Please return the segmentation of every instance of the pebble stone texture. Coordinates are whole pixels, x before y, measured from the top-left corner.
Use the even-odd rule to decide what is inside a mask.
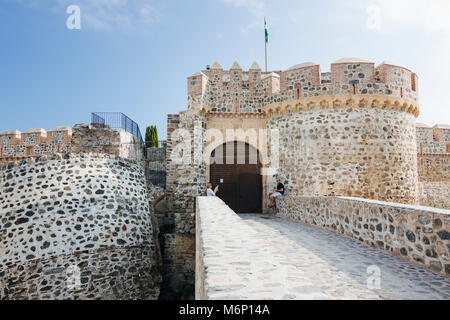
[[[113,156],[73,154],[58,160],[45,157],[1,166],[0,183],[0,299],[158,299],[161,279],[156,229],[153,225],[149,204],[144,170],[141,163]],[[72,290],[68,283],[79,270],[80,281]]]
[[[66,127],[59,127],[49,131],[42,129],[31,129],[23,133],[16,130],[7,131],[0,133],[0,162],[9,162],[43,156],[54,156],[58,154],[77,153],[75,154],[84,153],[108,154],[134,160],[138,160],[143,158],[143,151],[137,138],[124,130],[118,130],[112,129],[107,126],[95,124],[79,124],[72,128]]]
[[[41,129],[31,129],[23,133],[16,130],[8,131],[0,133],[0,162],[8,162],[33,157],[48,155],[54,155],[61,152],[62,154],[70,152],[71,145],[72,129],[68,127],[59,127],[49,131]]]
[[[450,209],[450,126],[441,125],[437,125],[432,128],[422,124],[417,124],[418,167],[419,183],[419,202],[423,205],[447,209]]]
[[[348,299],[375,300],[390,299],[401,300],[416,299],[433,300],[450,299],[450,281],[448,277],[433,273],[424,268],[392,256],[387,253],[325,230],[271,216],[257,215],[236,215],[219,198],[198,198],[197,222],[198,220],[197,239],[196,299],[203,300],[273,300],[305,300],[326,299],[337,300]],[[370,266],[377,266],[380,270],[380,289],[369,289],[367,282],[372,274],[367,272]]]
[[[449,257],[450,239],[450,210],[439,209],[427,207],[404,205],[400,204],[353,198],[312,197],[301,197],[287,196],[277,200],[278,216],[284,218],[314,226],[320,227],[388,252],[396,256],[417,264],[423,265],[435,272],[450,276],[450,261]]]

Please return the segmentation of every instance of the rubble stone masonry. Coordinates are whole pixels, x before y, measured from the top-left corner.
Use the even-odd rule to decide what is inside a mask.
[[[161,270],[157,237],[157,226],[153,225],[149,204],[145,177],[142,165],[134,161],[108,155],[98,156],[73,154],[61,159],[50,160],[45,157],[18,163],[14,166],[1,165],[0,175],[0,299],[158,299]]]
[[[190,112],[184,112],[178,115],[168,115],[167,165],[167,185],[166,196],[168,208],[167,213],[168,217],[167,222],[171,227],[161,226],[161,230],[166,230],[162,237],[162,248],[164,268],[161,299],[194,299],[195,273],[195,209],[196,197],[204,194],[206,182],[206,167],[204,159],[205,141],[205,119]]]
[[[450,209],[450,127],[446,126],[438,125],[433,128],[420,124],[417,127],[418,168],[419,184],[418,195],[420,204],[439,208]]]
[[[443,275],[450,275],[449,247],[450,243],[450,210],[382,202],[372,200],[338,197],[303,197],[287,196],[276,201],[280,212],[277,214],[281,217],[319,227],[365,243],[372,246],[389,252],[396,256],[424,266]]]
[[[338,196],[342,195],[410,204],[416,203],[417,172],[417,161],[415,119],[412,114],[380,109],[347,108],[339,110],[316,110],[271,118],[268,125],[272,129],[279,129],[280,134],[279,145],[280,162],[279,173],[288,183],[286,186],[291,194],[303,196]]]

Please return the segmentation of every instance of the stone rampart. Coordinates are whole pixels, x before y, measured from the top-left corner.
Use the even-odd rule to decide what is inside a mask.
[[[286,186],[292,195],[303,196],[349,196],[402,203],[415,204],[417,191],[417,156],[415,119],[412,114],[398,112],[393,110],[351,108],[338,110],[313,110],[306,112],[275,117],[268,120],[268,129],[279,130],[279,175],[287,182]]]
[[[130,133],[124,130],[119,130],[111,129],[105,126],[81,124],[74,126],[71,144],[71,151],[74,153],[84,153],[107,154],[133,160],[143,160],[144,157],[143,150],[138,139]]]
[[[355,96],[360,96],[354,101],[358,104],[365,99],[371,103],[391,106],[398,104],[395,108],[401,108],[418,116],[418,80],[417,75],[403,67],[388,63],[383,63],[377,67],[371,62],[353,58],[340,59],[331,65],[331,73],[321,73],[319,65],[314,63],[305,63],[294,66],[284,71],[263,72],[255,62],[248,71],[244,71],[236,61],[229,70],[224,70],[217,62],[209,69],[197,73],[188,78],[188,99],[189,109],[199,110],[216,113],[264,113],[270,115],[291,102],[296,101],[293,107],[303,104],[302,108],[309,108],[309,104],[313,102],[310,98],[321,99],[315,103],[319,105],[321,100],[325,100],[330,108],[336,100],[341,107],[345,107],[347,100]]]
[[[154,186],[165,189],[166,187],[166,148],[147,148],[147,176],[149,180]]]
[[[287,196],[277,200],[278,216],[292,220],[323,228],[350,238],[360,241],[377,248],[387,251],[396,256],[424,266],[436,272],[446,275],[450,275],[449,249],[450,245],[450,211],[448,210],[406,205],[354,198],[334,197],[301,197]]]
[[[39,157],[44,156],[51,156],[64,155],[70,153],[74,153],[79,154],[83,153],[104,154],[135,160],[139,160],[143,159],[143,150],[138,139],[130,133],[124,130],[118,130],[102,125],[96,125],[80,124],[72,128],[66,127],[59,127],[49,131],[42,129],[31,129],[22,133],[16,130],[7,131],[0,133],[0,162],[10,162]]]
[[[450,126],[438,125],[432,128],[422,124],[418,124],[416,129],[417,133],[418,165],[419,188],[418,189],[418,202],[423,205],[447,209],[450,209]]]
[[[42,129],[31,129],[22,133],[16,130],[7,131],[0,133],[0,162],[6,162],[48,155],[64,154],[70,152],[72,133],[72,129],[68,127],[59,127],[49,131]]]
[[[59,160],[50,160],[44,158],[19,162],[13,166],[5,165],[0,172],[0,299],[158,299],[161,279],[161,264],[157,231],[149,204],[144,170],[141,163],[107,155],[100,156],[73,154]]]

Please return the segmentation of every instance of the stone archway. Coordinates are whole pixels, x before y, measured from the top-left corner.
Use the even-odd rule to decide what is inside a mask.
[[[209,163],[210,165],[210,181],[214,187],[218,185],[220,189],[217,195],[232,209],[237,213],[261,213],[263,205],[263,178],[261,174],[262,165],[259,151],[252,146],[244,142],[232,141],[219,146],[212,151]]]

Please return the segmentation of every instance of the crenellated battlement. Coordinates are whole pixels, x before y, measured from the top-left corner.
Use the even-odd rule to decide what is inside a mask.
[[[206,113],[261,113],[274,115],[288,105],[293,105],[298,109],[311,107],[315,108],[322,107],[324,101],[328,108],[339,107],[348,107],[350,102],[355,107],[369,107],[374,104],[381,108],[395,108],[401,111],[412,112],[417,118],[419,114],[418,103],[418,78],[416,74],[401,66],[386,62],[376,67],[374,63],[354,58],[345,58],[331,64],[331,72],[322,73],[319,65],[311,62],[296,65],[284,71],[263,72],[255,61],[248,71],[244,71],[236,61],[229,70],[224,70],[218,62],[213,63],[212,67],[188,77],[188,101],[189,109],[202,111]]]
[[[22,132],[15,130],[7,131],[0,133],[0,162],[12,162],[20,160],[45,156],[65,155],[69,153],[80,154],[108,154],[129,159],[141,159],[143,156],[143,151],[140,145],[140,141],[132,134],[124,130],[111,129],[109,126],[97,125],[79,124],[72,128],[68,127],[60,127],[47,131],[43,129],[32,129]]]
[[[41,129],[31,129],[24,132],[21,132],[17,130],[11,130],[0,133],[0,162],[10,161],[14,160],[40,156],[45,155],[53,155],[59,153],[66,153],[70,151],[72,132],[72,128],[68,127],[58,127],[48,131]]]

